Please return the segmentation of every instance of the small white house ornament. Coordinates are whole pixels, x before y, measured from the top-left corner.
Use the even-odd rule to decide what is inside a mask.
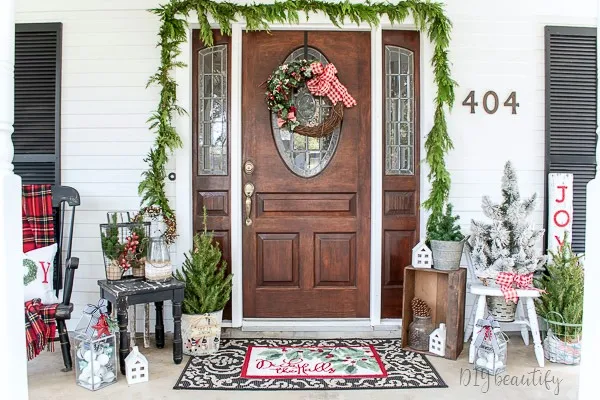
[[[445,356],[446,338],[446,327],[444,323],[440,323],[439,327],[433,331],[430,335],[429,347],[429,351],[434,354],[444,357]]]
[[[433,264],[432,259],[432,253],[423,240],[422,240],[412,249],[412,266],[415,268],[431,268]]]
[[[132,352],[127,356],[125,360],[126,368],[126,378],[129,385],[138,383],[147,382],[149,378],[148,362],[145,356],[139,352],[138,346],[134,346]]]

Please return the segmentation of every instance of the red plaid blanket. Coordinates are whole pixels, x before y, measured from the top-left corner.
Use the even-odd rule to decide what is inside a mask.
[[[54,223],[53,218],[51,185],[44,184],[44,185],[35,184],[31,185],[22,185],[22,209],[23,231],[23,251],[25,252],[50,245],[54,243]]]
[[[46,346],[49,351],[54,351],[54,344],[53,340],[56,332],[56,321],[55,316],[58,304],[46,305],[42,304],[40,299],[34,299],[25,303],[25,315],[26,343],[28,360],[35,358]]]

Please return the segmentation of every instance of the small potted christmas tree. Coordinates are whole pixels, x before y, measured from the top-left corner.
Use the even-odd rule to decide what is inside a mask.
[[[186,284],[182,306],[182,327],[183,349],[184,354],[195,356],[209,354],[218,351],[219,347],[223,309],[231,296],[233,274],[227,273],[227,264],[222,258],[222,253],[217,244],[213,242],[212,234],[207,232],[206,223],[206,210],[204,210],[204,232],[194,235],[194,248],[190,253],[185,255],[185,260],[180,271],[175,272],[175,277]]]
[[[550,258],[548,263],[546,272],[535,281],[535,286],[543,290],[541,295],[536,301],[537,314],[542,318],[548,328],[543,344],[545,357],[552,362],[574,365],[580,363],[581,355],[581,342],[583,311],[584,272],[581,260],[583,256],[573,253],[566,233],[562,245],[556,252],[549,251]]]
[[[460,227],[457,223],[460,217],[452,214],[453,206],[448,202],[445,214],[440,213],[434,214],[428,220],[427,232],[432,251],[434,269],[443,270],[455,270],[459,268],[464,245],[464,236],[461,232]]]
[[[536,207],[537,194],[533,194],[529,199],[521,200],[515,171],[510,161],[505,164],[502,182],[502,193],[503,201],[499,204],[493,203],[489,196],[484,196],[482,202],[482,209],[485,216],[491,219],[491,223],[472,221],[471,226],[472,233],[468,240],[471,250],[471,255],[477,277],[487,285],[495,285],[497,276],[504,273],[530,276],[535,271],[543,268],[546,258],[542,255],[536,243],[542,237],[544,230],[535,228],[529,221],[529,217]],[[511,301],[507,302],[503,297],[488,296],[487,301],[490,312],[497,321],[505,322],[513,321],[517,303]]]

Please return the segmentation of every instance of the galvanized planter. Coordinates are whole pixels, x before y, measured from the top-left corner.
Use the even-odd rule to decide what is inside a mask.
[[[433,268],[439,270],[456,270],[460,267],[460,263],[463,251],[464,244],[464,240],[460,241],[445,241],[431,240],[431,247],[433,259]]]
[[[486,296],[487,305],[490,315],[492,315],[496,321],[501,322],[511,322],[515,320],[515,315],[516,311],[517,303],[512,301],[506,301],[503,296]]]

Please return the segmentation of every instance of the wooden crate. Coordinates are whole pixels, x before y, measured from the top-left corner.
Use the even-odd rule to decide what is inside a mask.
[[[416,269],[411,266],[404,269],[404,279],[402,325],[402,348],[412,351],[417,351],[408,347],[408,333],[409,325],[413,319],[411,304],[412,299],[417,297],[425,301],[432,310],[432,319],[435,329],[441,323],[445,323],[447,331],[445,358],[456,360],[463,349],[465,300],[467,270],[463,268],[451,271],[446,271],[431,269]],[[430,352],[421,352],[428,354]]]

